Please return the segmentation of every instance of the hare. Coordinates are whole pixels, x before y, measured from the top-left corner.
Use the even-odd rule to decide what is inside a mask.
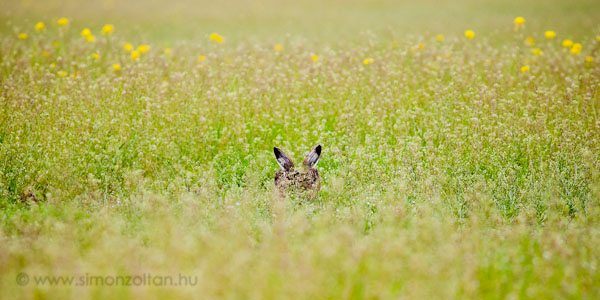
[[[303,162],[301,171],[294,170],[294,165],[291,159],[283,151],[276,147],[274,147],[274,152],[277,162],[281,168],[281,169],[276,172],[274,181],[281,197],[285,197],[286,193],[289,192],[296,194],[305,194],[310,199],[316,199],[321,186],[321,180],[316,166],[320,158],[321,150],[321,145],[316,145],[306,157]]]

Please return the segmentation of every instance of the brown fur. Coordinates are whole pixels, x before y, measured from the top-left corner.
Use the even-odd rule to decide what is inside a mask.
[[[278,148],[274,148],[276,158],[281,167],[281,169],[276,172],[274,181],[275,185],[279,192],[280,196],[285,197],[286,194],[290,193],[307,196],[310,199],[316,199],[321,186],[321,179],[318,171],[316,168],[316,164],[320,157],[321,147],[319,144],[309,153],[303,163],[303,170],[301,171],[294,170],[294,166],[289,157]]]

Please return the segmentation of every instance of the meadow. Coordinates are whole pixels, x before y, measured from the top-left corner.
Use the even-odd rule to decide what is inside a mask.
[[[386,1],[161,1],[7,1],[0,4],[0,299],[290,299],[596,299],[600,298],[600,8],[598,1]],[[318,200],[310,201],[295,197],[281,198],[274,192],[273,177],[278,168],[272,147],[282,148],[298,162],[317,144],[324,146],[318,166],[323,182]],[[146,277],[173,276],[175,283],[158,280],[116,283],[115,277]]]

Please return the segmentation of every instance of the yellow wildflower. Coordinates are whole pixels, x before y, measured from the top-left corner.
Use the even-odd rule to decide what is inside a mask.
[[[514,23],[517,25],[523,25],[525,23],[525,19],[522,17],[520,16],[514,19]]]
[[[47,51],[43,51],[42,50],[41,55],[46,57],[50,56],[50,52]]]
[[[37,24],[36,22],[35,28],[36,32],[39,32],[45,30],[45,24],[42,22],[38,22]]]
[[[363,60],[363,64],[368,65],[368,64],[372,64],[374,61],[374,59],[372,58],[367,58]]]
[[[544,34],[547,39],[552,39],[556,37],[556,33],[553,31],[549,30],[544,33],[546,34]]]
[[[274,46],[275,51],[281,51],[283,50],[283,46],[280,44],[278,44]]]
[[[475,35],[474,31],[470,30],[466,30],[464,34],[467,38],[472,40],[475,36]]]
[[[113,64],[112,67],[115,71],[117,71],[121,70],[121,66],[118,64]]]
[[[85,38],[88,36],[92,35],[91,30],[89,28],[85,28],[81,31],[80,35]]]
[[[93,55],[92,53],[92,57],[94,60],[98,60],[100,59],[100,55],[98,53],[94,53]]]
[[[574,43],[570,51],[572,55],[573,54],[578,54],[580,53],[582,49],[582,45],[579,43]]]
[[[417,45],[421,50],[424,50],[425,48],[424,44],[420,43]]]
[[[92,42],[96,41],[95,40],[95,37],[93,35],[89,35],[85,37],[86,41],[91,43]]]
[[[65,71],[60,71],[58,74],[59,77],[63,77],[67,76],[67,72]]]
[[[144,53],[148,51],[149,51],[149,46],[144,44],[137,46],[137,51],[141,52],[139,53]]]
[[[127,51],[132,51],[133,49],[133,45],[130,43],[124,43],[124,49]]]
[[[170,54],[171,52],[171,48],[165,48],[164,53],[166,54]]]
[[[28,34],[24,33],[20,33],[18,36],[19,39],[26,40],[28,39]]]
[[[436,36],[436,40],[441,42],[444,41],[444,35],[440,34],[437,34]]]
[[[530,46],[533,46],[535,43],[535,38],[534,38],[530,36],[528,36],[525,41],[526,44]]]
[[[131,60],[134,61],[138,59],[140,55],[140,52],[138,51],[132,51],[131,54]]]
[[[524,73],[529,71],[530,69],[531,68],[527,65],[525,65],[520,68],[521,73]]]
[[[101,31],[101,34],[104,35],[111,34],[114,30],[114,26],[111,24],[107,24],[105,25],[104,25]]]
[[[67,18],[61,17],[63,18],[58,19],[57,24],[61,26],[67,26],[69,24],[69,20]]]
[[[597,35],[596,37],[596,41],[599,41],[600,43],[600,35]]]
[[[518,17],[514,19],[514,25],[515,23],[514,30],[515,32],[519,30],[520,27],[524,25],[525,21],[526,20],[522,17]]]
[[[564,47],[569,48],[572,46],[573,46],[573,41],[571,40],[565,39],[567,40],[563,40],[561,45]]]
[[[213,34],[210,34],[209,38],[211,38],[209,39],[218,43],[223,43],[224,41],[224,37],[216,33],[212,33]]]
[[[591,63],[593,63],[595,59],[593,58],[595,57],[590,56],[586,56],[586,62]]]
[[[313,54],[311,57],[311,58],[314,62],[318,62],[319,58],[318,56]]]
[[[540,56],[543,54],[542,50],[539,48],[535,48],[531,50],[531,52],[533,55]]]
[[[197,58],[198,62],[202,62],[206,60],[206,57],[202,55],[199,55]]]

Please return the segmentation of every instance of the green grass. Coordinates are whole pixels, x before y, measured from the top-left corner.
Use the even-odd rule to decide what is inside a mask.
[[[600,296],[600,90],[600,6],[594,1],[490,1],[248,2],[198,3],[181,0],[146,4],[101,2],[1,3],[0,30],[0,298],[254,298],[353,298],[594,299]],[[318,167],[324,183],[318,200],[308,203],[295,199],[278,199],[273,189],[273,176],[278,168],[271,148],[280,146],[298,162],[316,143],[324,146]],[[196,277],[194,286],[36,285],[34,276],[133,276],[145,274]],[[134,62],[122,43],[149,44],[150,50]],[[582,52],[574,55],[560,43],[566,38],[582,44]],[[79,33],[88,26],[97,39],[87,44]],[[515,33],[512,20],[522,14],[526,26]],[[30,282],[20,287],[15,279],[20,272],[30,275]],[[99,33],[104,23],[116,24],[110,37]],[[226,37],[222,44],[208,40],[213,31]],[[69,16],[70,25],[60,29],[55,20]],[[36,34],[34,24],[42,20],[48,29]],[[556,30],[556,39],[544,39],[545,30]],[[473,41],[463,36],[467,28],[476,31]],[[528,36],[535,37],[535,46],[524,43]],[[541,57],[532,53],[533,47],[542,49]],[[28,33],[27,40],[18,39],[18,33]]]

